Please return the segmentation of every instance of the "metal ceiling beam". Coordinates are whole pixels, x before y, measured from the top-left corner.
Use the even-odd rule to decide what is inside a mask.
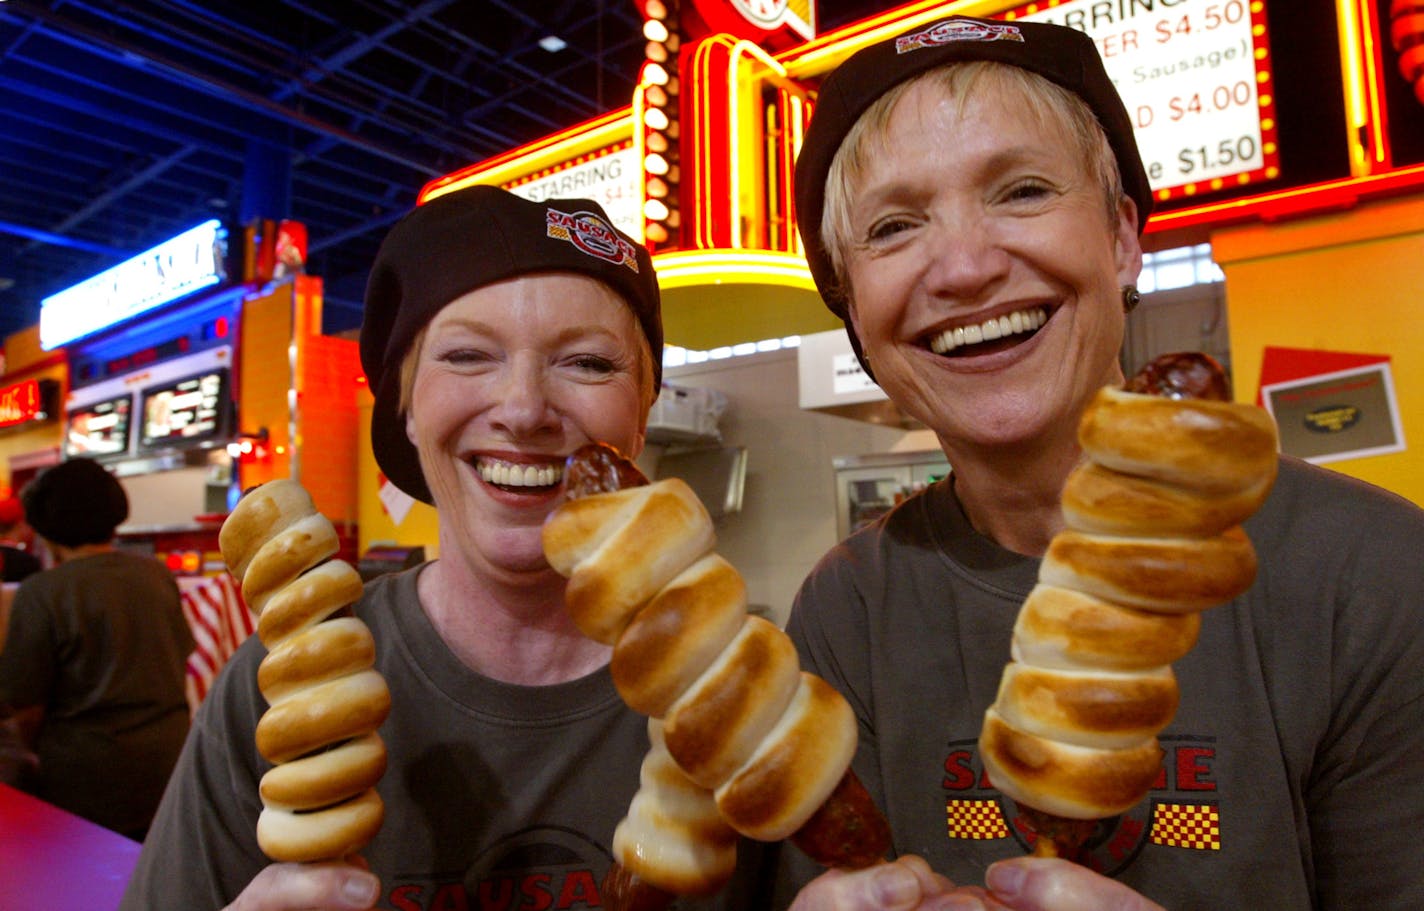
[[[143,186],[185,158],[194,151],[194,147],[190,146],[179,150],[153,163],[130,177],[122,183],[110,188],[54,226],[54,231],[63,232],[86,220],[92,215],[103,210],[135,188]],[[132,255],[132,251],[121,255]]]
[[[133,251],[120,249],[57,234],[40,229],[21,225],[6,221],[0,221],[0,232],[50,245],[65,247],[79,250],[90,253],[118,258],[132,255]]]
[[[377,49],[410,63],[423,67],[424,79],[433,73],[428,62],[414,59],[389,43],[389,39],[413,27],[425,24],[434,16],[451,5],[456,0],[429,0],[370,35],[360,35],[359,39],[309,64],[300,78],[288,79],[286,85],[271,93],[273,101],[280,101],[317,88],[327,77],[340,77],[366,88],[378,102],[373,106],[328,92],[313,92],[314,98],[348,113],[353,118],[349,128],[367,122],[381,123],[394,101],[427,115],[432,124],[447,124],[450,113],[425,104],[412,92],[397,93],[358,72],[348,69],[349,65]],[[409,129],[421,133],[424,141],[449,155],[468,155],[468,144],[450,141],[434,132],[430,125],[410,125]],[[308,147],[308,154],[318,154],[332,143],[329,137]],[[497,142],[510,146],[517,144],[513,138],[485,130]],[[317,13],[302,5],[293,5],[297,11],[319,18]]]
[[[363,36],[358,40],[308,66],[299,79],[291,80],[287,86],[273,93],[274,100],[281,100],[298,92],[301,87],[309,81],[315,83],[327,75],[339,72],[348,65],[375,48],[383,46],[386,39],[415,24],[419,24],[450,5],[454,0],[428,0],[418,7],[369,36]],[[304,8],[298,5],[299,11]]]
[[[46,33],[65,43],[75,43],[73,36],[77,36],[97,47],[110,47],[120,52],[118,59],[130,66],[141,66],[177,84],[185,85],[234,102],[246,108],[273,116],[287,123],[303,127],[339,140],[343,143],[433,177],[440,175],[440,171],[401,152],[396,151],[252,92],[198,72],[131,42],[93,30],[54,13],[21,3],[8,3],[4,9],[39,19],[46,27]]]

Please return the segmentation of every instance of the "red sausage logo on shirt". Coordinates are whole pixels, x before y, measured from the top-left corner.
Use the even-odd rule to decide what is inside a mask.
[[[1110,876],[1126,868],[1148,846],[1209,851],[1222,850],[1222,803],[1214,771],[1217,749],[1215,739],[1185,736],[1158,737],[1164,752],[1163,766],[1148,798],[1120,817],[1100,820],[1084,848],[1083,864]],[[984,773],[975,742],[951,743],[944,762],[941,787],[945,795],[947,834],[950,839],[980,841],[1013,838],[1027,852],[1032,850],[1035,835],[1013,800],[994,789]]]
[[[598,884],[612,861],[609,851],[585,834],[555,826],[537,826],[508,835],[480,853],[463,872],[437,873],[433,879],[396,877],[388,886],[385,906],[399,911],[496,911],[568,911],[604,907]]]

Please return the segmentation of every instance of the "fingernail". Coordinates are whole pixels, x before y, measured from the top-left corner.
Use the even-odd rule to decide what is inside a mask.
[[[896,866],[886,865],[875,873],[872,883],[874,893],[881,904],[890,904],[914,900],[918,895],[918,885],[912,875]]]
[[[363,907],[369,907],[375,900],[377,888],[377,881],[375,877],[370,875],[354,875],[347,878],[343,886],[343,896],[353,902],[361,903]]]
[[[965,896],[950,896],[941,900],[935,907],[936,911],[985,911],[986,906],[976,898]]]
[[[1002,862],[991,865],[986,872],[986,883],[991,890],[997,894],[1006,898],[1012,898],[1019,894],[1023,886],[1027,873],[1021,866],[1015,864]]]

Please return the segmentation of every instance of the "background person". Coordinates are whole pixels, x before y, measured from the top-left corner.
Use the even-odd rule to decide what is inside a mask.
[[[1152,198],[1127,115],[1087,35],[1058,26],[951,18],[861,50],[825,80],[797,167],[797,206],[812,272],[829,307],[844,319],[854,347],[891,400],[934,431],[954,473],[835,548],[808,578],[796,601],[789,627],[807,667],[835,684],[855,705],[863,729],[855,769],[888,814],[897,851],[922,855],[934,870],[962,883],[981,880],[1036,907],[1152,907],[1125,895],[1124,883],[1170,908],[1424,908],[1424,849],[1412,834],[1424,812],[1424,677],[1417,672],[1424,659],[1424,513],[1394,495],[1284,456],[1271,498],[1246,527],[1261,560],[1254,588],[1230,604],[1207,612],[1199,642],[1175,667],[1183,690],[1175,721],[1161,735],[1168,751],[1162,786],[1139,808],[1146,815],[1159,800],[1215,821],[1203,843],[1175,839],[1162,817],[1130,815],[1103,823],[1092,845],[1094,862],[1121,883],[1063,863],[1014,858],[1026,850],[1014,837],[956,837],[955,805],[985,808],[1000,796],[982,783],[976,741],[1007,661],[1012,627],[1051,537],[1062,527],[1059,489],[1081,456],[1075,434],[1078,417],[1098,387],[1124,381],[1118,355],[1141,261],[1139,238]],[[837,898],[867,888],[872,871],[808,888],[798,909],[838,907]]]
[[[27,577],[16,592],[0,662],[0,705],[9,707],[10,725],[33,750],[37,762],[18,782],[25,789],[53,804],[136,840],[143,839],[187,733],[190,717],[184,689],[187,657],[194,645],[172,574],[156,560],[119,551],[114,546],[114,530],[128,516],[128,501],[122,486],[104,467],[89,459],[72,459],[46,470],[23,490],[23,504],[29,522],[57,561],[55,567]]]

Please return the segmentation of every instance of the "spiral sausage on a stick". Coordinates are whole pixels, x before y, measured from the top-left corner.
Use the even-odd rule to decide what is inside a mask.
[[[570,579],[566,598],[572,619],[587,636],[613,646],[610,673],[627,705],[650,718],[653,747],[643,766],[642,787],[615,836],[616,863],[603,888],[607,908],[658,908],[675,894],[706,894],[718,890],[735,868],[735,832],[766,842],[788,838],[825,866],[863,867],[881,860],[889,848],[888,825],[849,768],[857,739],[857,723],[849,704],[826,682],[801,670],[793,644],[776,625],[747,614],[745,584],[736,570],[715,552],[711,518],[689,486],[674,478],[649,485],[634,466],[609,447],[595,444],[571,455],[565,481],[569,499],[545,522],[543,542],[551,566]]]
[[[376,731],[390,710],[390,695],[383,677],[374,669],[375,645],[368,627],[346,609],[362,595],[361,577],[348,563],[332,559],[339,547],[336,531],[298,482],[284,479],[266,483],[245,495],[220,529],[220,549],[250,608],[258,615],[257,635],[269,651],[258,668],[258,688],[270,704],[254,732],[259,753],[274,764],[258,785],[264,806],[257,825],[258,844],[273,861],[306,862],[341,858],[359,851],[375,835],[383,819],[383,805],[374,788],[386,768],[386,750]]]
[[[1203,611],[1245,592],[1255,578],[1256,556],[1240,525],[1265,499],[1275,478],[1277,445],[1274,423],[1262,409],[1228,402],[1221,368],[1205,355],[1180,354],[1161,357],[1122,388],[1101,389],[1080,421],[1079,438],[1087,459],[1070,474],[1061,497],[1066,528],[1051,540],[1035,587],[1021,608],[997,698],[986,714],[979,747],[991,783],[1018,803],[1038,834],[1034,853],[1072,857],[1097,820],[1122,814],[1144,798],[1158,774],[1162,753],[1155,737],[1175,716],[1179,690],[1170,665],[1195,645]]]

